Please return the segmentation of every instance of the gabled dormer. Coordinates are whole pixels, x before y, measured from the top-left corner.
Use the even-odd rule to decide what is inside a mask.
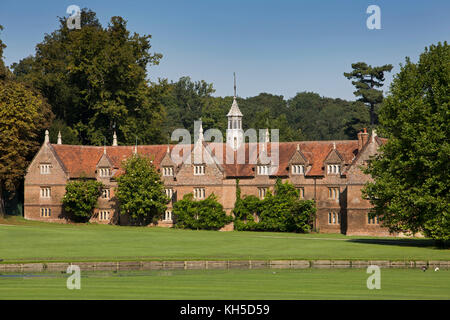
[[[163,177],[167,177],[171,178],[175,177],[177,165],[176,164],[172,159],[170,153],[170,148],[171,147],[167,146],[167,150],[160,164],[160,169]]]
[[[271,159],[268,155],[266,149],[266,144],[262,144],[262,149],[258,155],[257,161],[256,162],[255,175],[258,176],[269,176],[274,174],[276,169],[272,166]]]
[[[96,174],[98,178],[103,179],[107,179],[111,178],[112,175],[113,163],[109,156],[108,156],[106,152],[106,147],[102,156],[98,162],[96,166]]]
[[[295,152],[291,158],[289,162],[289,167],[290,175],[303,175],[306,173],[308,166],[308,161],[307,159],[301,151],[300,148],[299,144],[297,144],[297,147]]]
[[[336,144],[334,143],[333,142],[333,147],[330,151],[325,159],[324,164],[326,175],[340,175],[343,170],[344,159],[340,154],[336,148]]]

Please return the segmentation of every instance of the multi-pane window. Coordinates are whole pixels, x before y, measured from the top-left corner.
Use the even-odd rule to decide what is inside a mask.
[[[43,174],[50,174],[50,170],[51,166],[50,164],[40,164],[40,173]]]
[[[99,220],[101,221],[105,221],[110,219],[110,211],[106,210],[100,210],[99,213]]]
[[[49,187],[41,187],[40,190],[40,197],[43,198],[50,198],[51,196],[51,188]]]
[[[304,199],[305,197],[304,188],[302,187],[298,187],[297,189],[299,193],[299,197],[300,199]]]
[[[100,167],[99,172],[100,177],[110,177],[111,173],[111,172],[110,168],[101,168]]]
[[[336,212],[329,212],[328,215],[328,223],[331,224],[340,224],[340,214]]]
[[[335,187],[329,187],[331,188],[327,188],[329,189],[329,193],[328,195],[329,199],[334,199],[338,200],[339,198],[339,188]]]
[[[379,224],[379,221],[378,216],[371,217],[369,213],[368,216],[368,224]]]
[[[270,171],[270,166],[268,165],[258,165],[257,168],[257,174],[260,175],[269,175]]]
[[[165,191],[166,196],[170,199],[174,198],[173,197],[173,189],[171,188],[166,188]]]
[[[194,188],[194,199],[204,199],[205,197],[205,188]]]
[[[103,189],[102,192],[102,196],[100,196],[104,199],[110,199],[110,189]]]
[[[205,165],[194,165],[194,175],[204,175],[205,173]]]
[[[51,215],[51,208],[41,208],[40,211],[41,217],[50,217]]]
[[[165,221],[172,221],[172,211],[170,210],[166,210],[164,214],[163,219]]]
[[[327,165],[327,173],[330,174],[339,174],[340,172],[340,165],[336,164],[331,164]]]
[[[173,174],[174,170],[173,172],[173,167],[169,166],[171,167],[163,167],[163,176],[171,176],[175,175]]]
[[[267,191],[267,188],[265,187],[259,187],[258,190],[258,194],[260,199],[264,199],[266,195]]]
[[[292,165],[291,168],[291,173],[294,175],[300,175],[304,174],[304,165],[300,165],[296,164],[297,165]]]

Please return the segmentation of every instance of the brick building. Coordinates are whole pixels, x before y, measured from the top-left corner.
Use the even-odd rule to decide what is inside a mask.
[[[115,133],[112,146],[93,146],[63,145],[59,135],[57,144],[50,144],[47,131],[44,143],[28,168],[25,180],[25,192],[24,215],[26,219],[56,222],[67,222],[61,203],[67,181],[83,177],[101,180],[105,186],[91,221],[102,223],[127,224],[127,218],[119,214],[114,192],[117,183],[115,178],[121,174],[121,162],[135,153],[149,156],[155,166],[160,172],[165,185],[167,195],[172,199],[159,225],[168,226],[173,225],[171,208],[173,202],[192,192],[195,198],[202,199],[213,193],[217,196],[229,215],[234,207],[237,178],[243,195],[253,195],[263,198],[268,189],[272,189],[277,178],[288,180],[297,187],[302,198],[315,200],[317,206],[316,229],[320,232],[353,235],[389,235],[388,230],[380,226],[377,219],[369,219],[370,202],[362,198],[361,189],[369,179],[360,169],[371,156],[375,155],[378,147],[386,141],[373,133],[359,132],[357,140],[282,142],[278,144],[269,141],[268,129],[263,143],[245,143],[242,121],[243,116],[239,109],[235,98],[228,114],[228,127],[226,144],[204,142],[203,131],[200,127],[198,140],[192,145],[153,145],[119,146]],[[199,153],[203,155],[202,161],[185,161]],[[181,162],[173,160],[174,153],[180,156]],[[278,164],[274,165],[272,159],[277,154]],[[238,160],[241,155],[245,161]],[[231,225],[224,229],[233,229]]]

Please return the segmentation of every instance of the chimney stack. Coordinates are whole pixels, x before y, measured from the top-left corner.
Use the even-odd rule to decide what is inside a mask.
[[[358,138],[358,151],[360,151],[368,141],[369,137],[369,135],[366,128],[363,128],[364,132],[360,132],[357,134]]]

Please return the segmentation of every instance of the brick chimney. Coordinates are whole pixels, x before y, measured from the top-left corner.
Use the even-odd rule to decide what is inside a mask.
[[[365,127],[363,133],[362,131],[357,134],[358,140],[358,150],[359,152],[368,141],[369,139],[369,135],[366,128]]]

